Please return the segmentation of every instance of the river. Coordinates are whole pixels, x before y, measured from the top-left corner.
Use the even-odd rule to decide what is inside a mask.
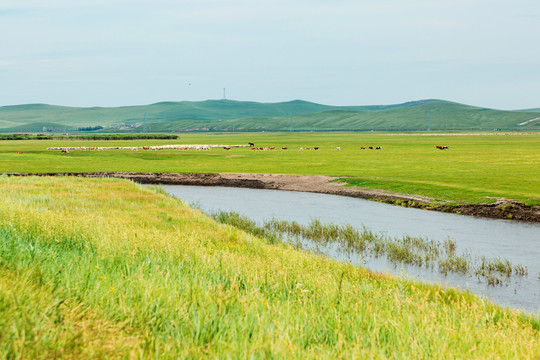
[[[469,250],[473,256],[499,257],[509,259],[513,265],[521,264],[527,267],[529,275],[522,277],[513,277],[505,285],[489,286],[486,280],[480,280],[474,276],[455,274],[444,275],[435,270],[404,265],[397,266],[382,258],[363,258],[358,254],[346,254],[337,246],[332,246],[322,249],[328,256],[377,271],[388,272],[402,276],[408,276],[416,280],[432,282],[467,289],[476,294],[498,304],[536,314],[540,313],[540,224],[489,219],[400,207],[361,199],[341,196],[301,192],[222,187],[165,185],[161,187],[168,193],[180,199],[186,204],[198,207],[204,212],[225,211],[235,211],[260,223],[273,218],[284,220],[294,220],[302,224],[307,224],[313,219],[318,219],[323,223],[350,224],[358,228],[366,227],[377,233],[393,237],[405,234],[442,241],[449,238],[455,241],[458,251]]]

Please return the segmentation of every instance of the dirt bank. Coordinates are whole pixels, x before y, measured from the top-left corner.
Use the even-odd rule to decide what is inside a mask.
[[[148,184],[220,186],[311,192],[356,197],[384,202],[402,206],[438,211],[493,218],[540,222],[540,205],[532,208],[513,200],[499,199],[495,204],[443,204],[423,196],[399,194],[381,190],[377,190],[346,186],[344,182],[330,182],[340,178],[325,176],[308,176],[265,174],[224,173],[220,174],[174,173],[146,173],[124,172],[96,172],[92,173],[10,173],[4,174],[10,176],[74,176],[95,178],[96,177],[110,177],[128,179],[138,183]]]

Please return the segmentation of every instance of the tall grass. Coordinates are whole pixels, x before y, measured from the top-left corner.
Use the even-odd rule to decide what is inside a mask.
[[[377,257],[383,256],[396,265],[407,264],[433,269],[437,267],[438,271],[446,275],[450,272],[473,275],[486,281],[490,285],[498,285],[507,284],[511,276],[526,276],[528,272],[527,268],[521,264],[512,265],[508,259],[489,259],[484,256],[480,257],[474,257],[467,251],[463,251],[460,255],[456,251],[456,243],[449,238],[443,241],[405,235],[401,237],[392,237],[376,234],[364,226],[361,231],[349,225],[323,224],[317,219],[313,219],[307,226],[294,221],[272,219],[260,225],[246,217],[234,212],[219,211],[209,215],[219,222],[229,224],[260,237],[264,237],[272,243],[279,241],[293,244],[299,248],[306,247],[302,240],[308,240],[310,249],[315,252],[324,253],[320,246],[327,246],[333,244],[340,244],[340,250],[349,253],[356,252],[364,257],[373,256]]]
[[[0,210],[0,357],[13,359],[56,358],[254,358],[271,357],[304,358],[428,358],[469,357],[534,358],[540,356],[540,321],[534,317],[498,307],[464,292],[397,279],[298,251],[288,245],[274,244],[231,226],[219,223],[174,199],[126,181],[105,179],[49,178],[0,178],[1,205]]]

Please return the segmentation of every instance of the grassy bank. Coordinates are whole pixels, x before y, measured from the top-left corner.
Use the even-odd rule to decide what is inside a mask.
[[[347,177],[349,183],[361,187],[382,189],[401,193],[423,195],[437,200],[469,203],[492,202],[501,197],[517,200],[529,204],[540,204],[540,134],[519,135],[513,134],[400,134],[336,133],[318,134],[312,133],[258,134],[225,134],[221,135],[187,134],[175,140],[99,141],[0,141],[0,172],[80,172],[113,171],[214,173],[223,172],[268,173],[343,176]],[[259,147],[276,146],[275,151],[253,151],[248,148],[239,148],[230,150],[216,149],[207,152],[166,150],[158,151],[132,151],[128,150],[104,151],[72,151],[68,154],[63,154],[59,151],[47,151],[46,147],[75,146],[137,146],[171,144],[246,144],[251,140]],[[320,150],[299,151],[299,147],[320,147]],[[368,146],[381,146],[382,150],[360,149]],[[437,145],[449,146],[449,150],[436,150]],[[279,150],[287,146],[287,151]],[[334,149],[341,146],[341,151]]]
[[[0,212],[0,358],[57,358],[182,357],[280,357],[441,358],[456,357],[479,358],[537,358],[540,354],[540,323],[536,319],[494,306],[467,293],[400,280],[297,251],[284,245],[274,245],[232,227],[218,223],[155,190],[144,189],[130,182],[109,179],[43,178],[0,178],[0,191],[3,196]]]

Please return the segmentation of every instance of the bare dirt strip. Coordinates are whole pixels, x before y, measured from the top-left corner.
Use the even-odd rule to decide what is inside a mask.
[[[310,192],[362,198],[409,207],[468,215],[502,219],[508,219],[535,222],[540,222],[540,206],[530,207],[516,201],[502,198],[491,204],[465,204],[443,203],[430,198],[417,195],[401,194],[386,191],[348,186],[343,182],[332,181],[341,179],[337,177],[265,174],[232,173],[210,174],[188,173],[149,173],[127,172],[94,172],[90,173],[4,173],[8,176],[72,176],[93,178],[100,177],[109,177],[127,179],[143,184],[218,186]]]

